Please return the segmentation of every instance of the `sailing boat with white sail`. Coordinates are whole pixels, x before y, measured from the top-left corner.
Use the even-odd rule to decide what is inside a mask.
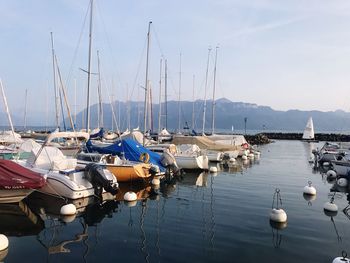
[[[309,141],[313,141],[315,140],[314,129],[312,117],[309,118],[303,133],[302,140]]]

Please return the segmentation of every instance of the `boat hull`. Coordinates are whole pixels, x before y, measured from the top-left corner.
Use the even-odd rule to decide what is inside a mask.
[[[108,170],[116,177],[118,182],[126,182],[136,180],[147,180],[151,178],[151,174],[149,172],[150,166],[151,165],[139,163],[141,164],[127,165],[106,165],[107,170]]]
[[[182,169],[194,170],[198,169],[199,170],[207,170],[208,168],[208,157],[206,156],[187,156],[177,155],[173,157],[175,157],[177,165]]]
[[[8,190],[4,189],[1,189],[0,192],[0,203],[16,203],[21,201],[34,191],[34,189],[16,189],[18,190],[12,189]]]

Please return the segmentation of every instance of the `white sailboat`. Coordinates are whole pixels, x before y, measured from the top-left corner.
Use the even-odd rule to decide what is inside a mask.
[[[308,140],[308,141],[316,139],[315,138],[314,133],[314,129],[312,117],[309,118],[303,133],[302,139],[304,140]]]

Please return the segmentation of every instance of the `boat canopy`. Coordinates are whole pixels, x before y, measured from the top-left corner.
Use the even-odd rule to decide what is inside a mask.
[[[165,169],[161,162],[161,156],[157,153],[153,152],[148,149],[144,147],[139,143],[132,139],[126,138],[127,139],[120,140],[108,146],[101,146],[93,145],[90,139],[86,144],[86,146],[89,152],[96,152],[106,154],[110,154],[117,155],[122,158],[123,156],[127,159],[131,161],[135,161],[140,162],[140,157],[143,153],[147,153],[150,157],[149,161],[150,163],[158,166],[161,172],[165,172]]]
[[[0,189],[8,189],[6,190],[15,189],[36,189],[41,187],[45,185],[46,181],[45,177],[18,164],[12,161],[8,160],[0,160]]]
[[[82,138],[86,140],[89,140],[90,136],[88,133],[84,132],[54,132],[50,134],[49,134],[46,140],[47,142],[48,143],[55,139],[56,138]]]

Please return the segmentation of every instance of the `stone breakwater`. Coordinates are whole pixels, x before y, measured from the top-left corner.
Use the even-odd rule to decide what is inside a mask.
[[[252,135],[245,135],[246,140],[251,144],[266,144],[271,142],[271,140],[301,140],[302,138],[302,133],[258,133],[260,134]],[[324,141],[345,142],[350,142],[350,135],[339,134],[329,133],[319,133],[315,134],[315,140],[320,141]]]

